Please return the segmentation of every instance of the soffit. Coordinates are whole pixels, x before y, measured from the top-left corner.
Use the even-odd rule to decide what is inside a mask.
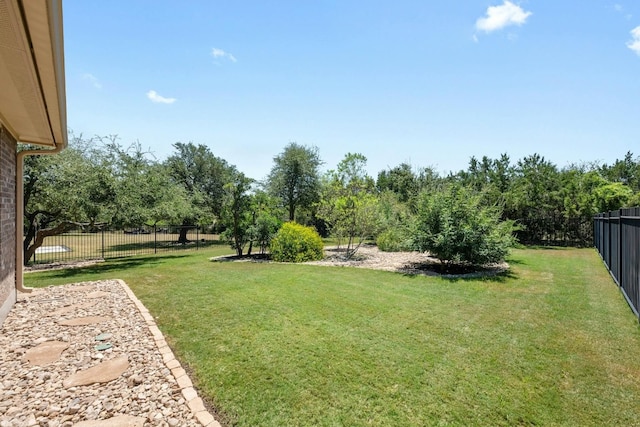
[[[1,84],[0,97],[0,120],[19,142],[51,146],[66,145],[66,108],[61,0],[0,0],[0,80]]]

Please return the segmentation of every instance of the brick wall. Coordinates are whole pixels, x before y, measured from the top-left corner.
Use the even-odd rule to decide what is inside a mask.
[[[4,320],[16,299],[15,283],[16,277],[15,254],[16,196],[16,141],[6,129],[0,124],[0,325]]]

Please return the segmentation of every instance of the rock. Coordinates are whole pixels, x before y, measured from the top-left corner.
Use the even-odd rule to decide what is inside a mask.
[[[31,427],[39,425],[34,414],[32,412],[27,418],[24,425],[27,427]]]
[[[51,316],[58,316],[66,314],[70,312],[76,311],[94,306],[98,302],[94,301],[88,301],[90,302],[85,302],[71,305],[66,307],[64,307],[49,314]]]
[[[82,326],[94,324],[103,322],[110,319],[109,318],[100,316],[85,316],[87,317],[82,317],[66,320],[58,321],[58,324],[64,326]]]
[[[103,362],[95,366],[83,371],[80,371],[64,380],[63,384],[66,389],[75,386],[109,382],[119,377],[129,366],[129,362],[126,356],[121,356],[115,359]]]
[[[59,359],[63,351],[69,347],[69,343],[57,341],[48,341],[42,343],[37,346],[26,351],[22,359],[33,365],[42,366],[52,363]]]
[[[74,427],[143,427],[144,423],[146,419],[144,418],[127,415],[122,415],[115,417],[104,420],[96,421],[93,420],[89,421],[84,421],[74,424]]]
[[[167,343],[157,326],[152,334],[149,327],[154,326],[153,319],[142,305],[136,305],[119,281],[107,281],[50,287],[43,290],[38,302],[27,299],[24,303],[16,304],[3,323],[3,329],[9,330],[12,334],[0,334],[0,427],[24,426],[36,420],[36,425],[54,427],[129,425],[129,420],[151,426],[190,427],[201,427],[195,414],[190,410],[171,369],[182,369],[176,359],[169,369],[163,361],[163,353],[168,353]],[[44,368],[28,363],[37,344],[55,345],[66,346],[57,360]],[[122,361],[126,367],[121,376],[110,381],[79,383],[78,378],[94,370],[96,375],[91,381],[97,380],[106,364],[124,356],[123,349],[127,354]],[[104,318],[103,322],[74,327],[60,325],[61,318],[74,321],[69,316],[79,319]],[[94,347],[104,341],[113,343],[112,348],[99,352]],[[89,293],[104,292],[104,298],[86,299]],[[106,341],[96,340],[100,334],[113,334]],[[104,356],[102,360],[93,359],[98,355]],[[199,419],[209,420],[200,413]],[[123,418],[124,413],[133,418]]]
[[[100,298],[104,298],[109,296],[112,295],[110,292],[100,291],[95,291],[86,295],[85,298],[89,299]]]

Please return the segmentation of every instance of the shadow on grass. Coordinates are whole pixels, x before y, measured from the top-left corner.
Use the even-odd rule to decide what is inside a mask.
[[[564,250],[568,248],[566,247],[555,246],[541,245],[527,245],[522,248],[522,249],[535,250],[547,250],[551,251]]]
[[[503,283],[509,280],[515,280],[520,277],[510,269],[499,273],[472,273],[460,275],[450,275],[426,274],[431,277],[436,277],[451,283],[464,282],[468,283],[475,282],[496,282]],[[403,276],[413,278],[424,276],[424,274],[416,273],[403,273]]]
[[[133,268],[139,267],[143,265],[150,265],[159,264],[167,260],[173,260],[186,257],[189,255],[171,255],[159,256],[150,256],[130,258],[113,258],[103,263],[99,263],[84,267],[45,271],[41,271],[48,274],[51,278],[70,278],[82,275],[96,275],[108,272],[117,271],[122,271]]]
[[[181,244],[174,241],[163,241],[155,243],[152,241],[150,242],[137,242],[122,244],[112,245],[105,249],[105,253],[133,252],[140,251],[153,251],[155,247],[157,250],[162,252],[167,251],[178,251],[185,250],[202,249],[214,246],[226,245],[226,242],[215,241],[195,242],[193,241],[186,244]]]
[[[488,281],[497,282],[502,282],[519,278],[509,265],[504,269],[493,267],[481,267],[470,265],[447,265],[431,262],[420,262],[418,263],[410,263],[406,265],[402,274],[406,277],[412,278],[426,275],[432,277],[437,277],[452,283],[457,282],[484,282]],[[519,260],[509,260],[509,264],[524,264]]]
[[[504,283],[509,280],[516,280],[520,277],[512,271],[512,268],[507,270],[499,273],[486,275],[486,274],[479,273],[475,275],[465,276],[441,276],[442,279],[451,283],[464,282],[493,282]]]
[[[507,263],[510,265],[528,265],[528,263],[520,259],[516,259],[511,258],[507,259]]]

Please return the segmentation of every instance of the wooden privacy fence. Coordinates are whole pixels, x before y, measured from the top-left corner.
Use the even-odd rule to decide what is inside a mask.
[[[598,214],[594,218],[594,243],[611,275],[620,288],[634,313],[640,318],[640,207],[635,207]]]

